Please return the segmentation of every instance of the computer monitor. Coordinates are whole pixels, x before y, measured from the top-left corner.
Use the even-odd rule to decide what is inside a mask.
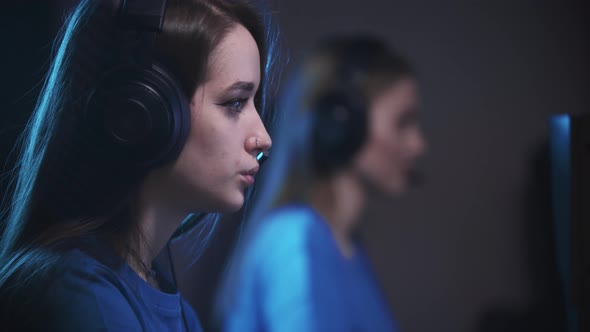
[[[574,115],[564,114],[551,117],[550,125],[552,198],[557,256],[557,261],[564,294],[568,332],[590,331],[590,115]]]

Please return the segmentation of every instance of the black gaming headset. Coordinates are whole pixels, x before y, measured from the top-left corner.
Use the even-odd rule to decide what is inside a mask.
[[[367,130],[367,103],[358,95],[359,91],[349,88],[340,87],[324,93],[315,99],[310,112],[312,116],[311,137],[311,160],[313,169],[318,176],[328,175],[339,169],[348,165],[365,141]]]
[[[128,56],[107,71],[90,94],[85,107],[85,126],[90,129],[95,142],[99,146],[117,161],[129,163],[134,166],[150,168],[160,165],[177,157],[186,141],[190,125],[190,115],[188,101],[179,83],[169,71],[152,58],[155,34],[162,31],[166,5],[166,0],[122,0],[115,21],[121,33],[132,36],[134,40],[125,41],[135,48],[132,53],[138,56]]]
[[[311,158],[312,166],[318,176],[330,175],[335,171],[349,165],[349,164],[365,142],[368,130],[368,101],[361,90],[359,81],[370,64],[372,59],[373,49],[368,45],[336,41],[327,44],[328,49],[335,50],[338,54],[336,69],[336,84],[314,98],[310,104],[310,108],[307,113],[312,116],[311,133]]]
[[[126,60],[117,62],[102,77],[90,93],[85,106],[84,117],[86,128],[90,129],[94,142],[117,161],[141,169],[149,169],[172,160],[178,156],[188,136],[190,125],[190,110],[187,97],[170,71],[157,63],[153,57],[153,46],[156,34],[162,31],[166,7],[166,0],[121,0],[120,6],[116,12],[117,18],[112,23],[112,17],[105,17],[102,26],[97,26],[94,32],[103,40],[114,37],[101,30],[113,31],[105,22],[118,24],[114,32],[126,35],[121,45],[122,53],[130,52],[117,58]],[[176,287],[176,278],[169,243],[167,249],[173,281]],[[184,328],[188,331],[188,324],[182,307],[181,312]]]

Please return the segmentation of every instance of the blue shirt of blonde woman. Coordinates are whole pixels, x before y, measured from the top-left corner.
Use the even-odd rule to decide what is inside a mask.
[[[356,331],[387,332],[398,331],[391,312],[373,274],[367,258],[359,246],[353,256],[348,259],[342,255],[328,225],[313,209],[306,205],[291,205],[274,211],[260,223],[250,239],[240,262],[232,301],[224,314],[224,332],[266,331],[297,332]]]

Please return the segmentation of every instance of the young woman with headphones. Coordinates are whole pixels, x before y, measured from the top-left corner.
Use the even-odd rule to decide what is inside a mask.
[[[292,76],[281,103],[281,118],[276,129],[273,157],[265,167],[261,194],[248,221],[248,228],[234,255],[220,299],[219,310],[224,332],[247,331],[340,331],[397,331],[396,325],[357,237],[358,218],[369,192],[376,190],[386,194],[401,194],[407,187],[416,160],[426,148],[417,120],[418,101],[415,75],[408,63],[379,40],[371,37],[343,37],[325,40],[307,55]]]
[[[242,207],[252,186],[261,159],[272,145],[264,124],[271,114],[267,97],[272,91],[276,36],[268,12],[245,1],[219,0],[83,0],[66,20],[39,101],[22,137],[20,158],[14,173],[11,200],[4,216],[4,230],[0,242],[0,316],[2,329],[52,331],[201,331],[200,324],[195,313],[177,292],[173,274],[152,262],[154,258],[166,250],[172,237],[203,233],[218,219],[217,213],[237,210]]]

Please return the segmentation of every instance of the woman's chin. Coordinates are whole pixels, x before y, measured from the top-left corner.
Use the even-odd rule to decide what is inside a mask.
[[[227,213],[231,213],[236,212],[241,209],[244,203],[244,195],[243,193],[239,193],[230,197],[226,197],[222,200],[220,200],[216,207],[216,212]]]
[[[376,186],[383,194],[396,197],[404,194],[407,190],[407,181],[404,179],[389,179],[389,181],[385,181],[377,182]]]

